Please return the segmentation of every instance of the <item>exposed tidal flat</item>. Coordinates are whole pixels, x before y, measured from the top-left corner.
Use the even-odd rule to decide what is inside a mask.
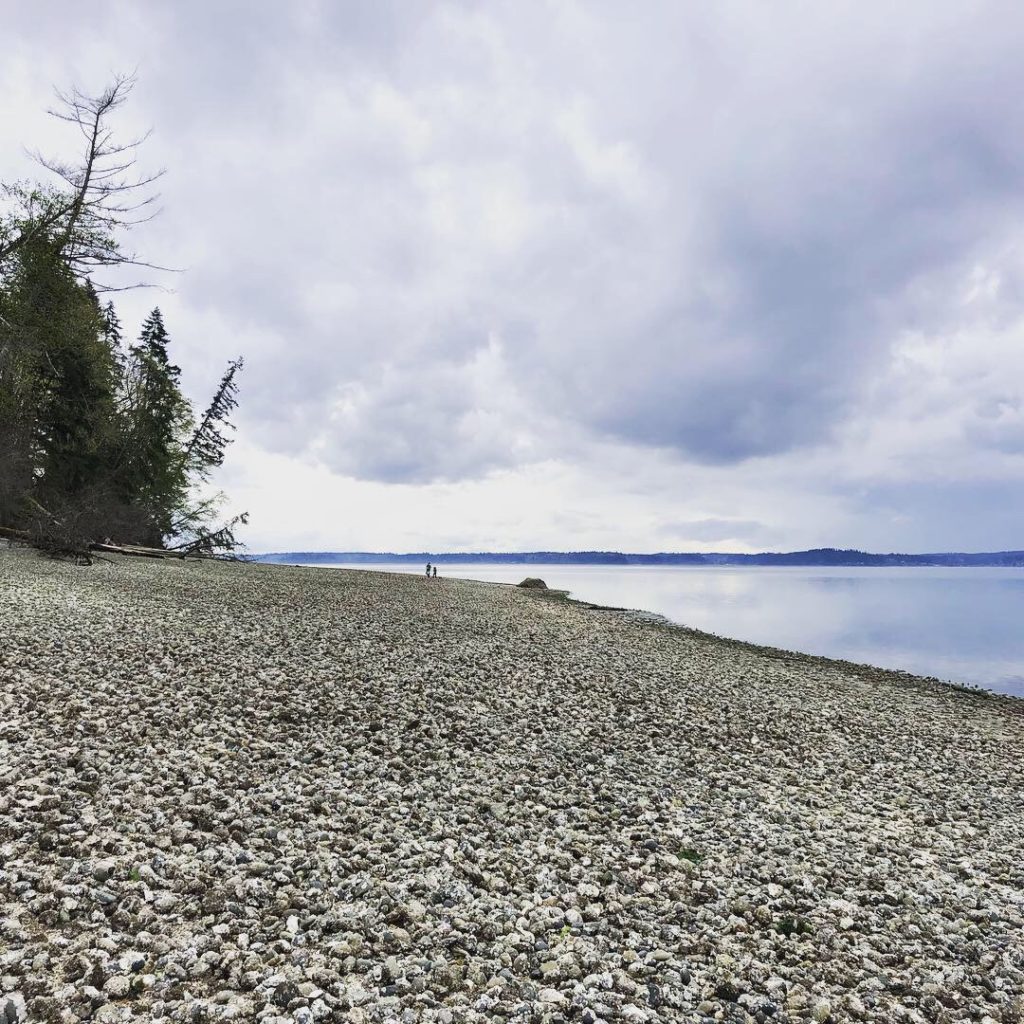
[[[0,1020],[523,1021],[1021,1021],[1024,1005],[1024,719],[1019,702],[860,666],[762,649],[514,588],[451,579],[281,566],[112,559],[85,569],[13,549],[0,556]]]

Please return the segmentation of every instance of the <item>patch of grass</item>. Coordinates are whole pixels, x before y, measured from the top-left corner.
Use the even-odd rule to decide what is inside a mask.
[[[687,847],[680,847],[677,852],[677,856],[692,863],[697,864],[701,863],[705,856],[695,849]]]

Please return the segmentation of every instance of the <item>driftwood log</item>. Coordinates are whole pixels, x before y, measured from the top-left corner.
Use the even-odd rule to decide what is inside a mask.
[[[87,547],[91,551],[141,557],[172,559],[201,558],[208,557],[201,554],[136,545],[126,545],[97,542],[92,542]],[[0,526],[0,538],[4,538],[31,543],[31,535],[26,531]]]
[[[89,545],[90,551],[163,559],[172,558],[183,559],[187,557],[184,553],[160,548],[156,548],[137,545],[122,545],[94,542]]]

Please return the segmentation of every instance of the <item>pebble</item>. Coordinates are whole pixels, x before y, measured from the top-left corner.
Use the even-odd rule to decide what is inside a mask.
[[[103,987],[104,993],[112,999],[121,999],[128,995],[131,989],[131,979],[124,975],[115,975],[107,980]]]
[[[0,1022],[7,1024],[24,1024],[28,1019],[25,999],[20,992],[11,992],[0,997]]]
[[[94,1021],[427,1022],[541,1021],[910,1022],[1020,1022],[1024,995],[1024,715],[1013,699],[966,694],[922,679],[731,643],[640,616],[579,606],[551,592],[370,572],[114,558],[85,569],[12,548],[0,555],[0,1024]]]

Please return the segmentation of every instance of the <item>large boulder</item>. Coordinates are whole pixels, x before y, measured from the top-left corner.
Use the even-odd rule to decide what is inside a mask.
[[[535,589],[547,589],[547,585],[542,579],[536,578],[527,578],[517,585],[519,588]]]

